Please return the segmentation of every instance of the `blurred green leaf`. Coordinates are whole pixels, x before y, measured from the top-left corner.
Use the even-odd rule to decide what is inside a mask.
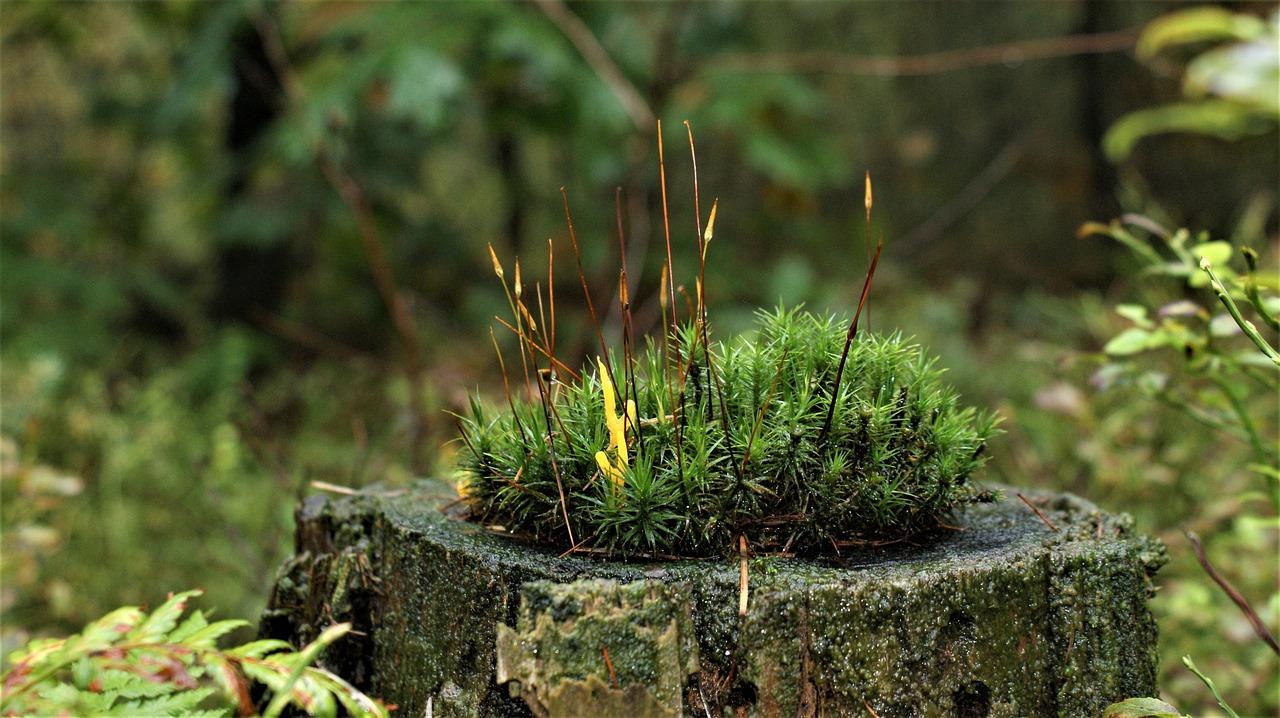
[[[1168,716],[1182,717],[1177,709],[1165,702],[1155,698],[1145,697],[1131,698],[1108,706],[1104,711],[1103,718],[1162,718]]]
[[[1152,334],[1145,330],[1134,326],[1125,330],[1107,342],[1103,350],[1107,354],[1118,356],[1137,354],[1150,348]]]
[[[1225,264],[1231,259],[1233,252],[1233,247],[1229,242],[1223,241],[1212,241],[1195,245],[1189,249],[1195,259],[1207,259],[1216,266]]]
[[[1266,24],[1257,17],[1232,11],[1219,7],[1198,7],[1170,13],[1151,22],[1144,28],[1137,45],[1137,56],[1142,59],[1148,59],[1169,46],[1219,40],[1250,40],[1261,37],[1266,31]]]
[[[1149,329],[1155,325],[1148,317],[1148,312],[1147,308],[1141,305],[1131,304],[1120,304],[1115,309],[1116,313],[1132,322],[1139,327],[1145,329]]]
[[[1227,100],[1207,100],[1202,102],[1183,102],[1137,111],[1124,116],[1109,128],[1103,139],[1104,150],[1110,159],[1117,161],[1128,157],[1137,143],[1147,137],[1163,133],[1184,132],[1203,134],[1234,142],[1250,136],[1263,134],[1274,129],[1276,125],[1273,114]]]

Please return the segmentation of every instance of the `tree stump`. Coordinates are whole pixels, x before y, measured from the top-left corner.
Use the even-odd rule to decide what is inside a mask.
[[[827,560],[764,556],[748,559],[746,610],[741,616],[739,559],[621,561],[581,555],[563,556],[447,515],[445,508],[456,497],[448,484],[427,480],[408,490],[310,498],[298,509],[297,553],[280,572],[260,628],[264,635],[303,643],[334,621],[352,621],[355,630],[328,651],[324,664],[410,716],[784,716],[839,715],[995,717],[1099,715],[1108,703],[1128,697],[1155,695],[1156,629],[1146,604],[1165,551],[1157,541],[1133,534],[1130,517],[1111,515],[1072,495],[1023,491],[1040,516],[1016,498],[968,508],[955,516],[956,530],[929,543],[870,546]]]

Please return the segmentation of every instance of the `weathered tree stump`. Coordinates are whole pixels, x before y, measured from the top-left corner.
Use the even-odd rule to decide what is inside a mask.
[[[447,516],[441,509],[455,497],[446,484],[425,481],[409,491],[307,500],[298,511],[297,554],[282,569],[261,627],[265,635],[304,642],[334,620],[353,621],[355,630],[329,651],[325,664],[400,709],[397,715],[786,716],[832,715],[929,716],[1097,716],[1110,701],[1155,693],[1156,628],[1145,603],[1151,594],[1150,577],[1165,559],[1160,543],[1133,534],[1129,517],[1108,515],[1073,495],[1023,492],[1044,514],[1043,520],[1016,499],[968,508],[956,517],[958,530],[925,545],[898,544],[849,551],[833,561],[760,556],[749,561],[748,611],[741,617],[738,559],[626,562],[579,555],[564,556]]]

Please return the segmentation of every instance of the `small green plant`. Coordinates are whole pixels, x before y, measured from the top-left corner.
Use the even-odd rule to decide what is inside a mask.
[[[1260,407],[1254,397],[1275,396],[1280,387],[1280,353],[1273,345],[1280,328],[1280,275],[1264,269],[1255,250],[1245,246],[1236,250],[1228,241],[1212,240],[1206,233],[1194,238],[1186,228],[1172,232],[1144,217],[1130,216],[1105,224],[1090,222],[1080,228],[1081,237],[1094,234],[1110,237],[1127,247],[1142,264],[1144,273],[1174,279],[1196,294],[1152,308],[1141,304],[1120,304],[1115,310],[1132,324],[1103,346],[1110,360],[1094,378],[1101,387],[1129,385],[1159,402],[1181,412],[1207,428],[1248,443],[1255,461],[1250,468],[1262,478],[1273,510],[1280,510],[1280,447],[1275,440],[1274,401]],[[1177,357],[1176,367],[1164,368],[1138,356],[1149,353]],[[1241,260],[1235,269],[1230,265],[1234,253]]]
[[[135,606],[117,609],[87,625],[81,633],[66,638],[36,640],[8,656],[11,667],[0,678],[0,715],[201,716],[255,715],[257,711],[249,689],[259,683],[269,690],[264,716],[277,716],[290,707],[310,715],[335,715],[339,706],[350,715],[386,718],[388,710],[331,672],[312,665],[326,647],[350,630],[349,623],[330,626],[312,643],[296,653],[285,641],[258,640],[228,649],[218,649],[217,640],[248,623],[239,619],[210,622],[199,609],[183,617],[188,600],[202,592],[189,591],[173,595],[150,615]]]
[[[704,293],[705,265],[719,204],[713,204],[704,233],[701,221],[693,133],[685,122],[694,166],[694,210],[697,220],[698,270],[685,324],[678,323],[660,124],[658,147],[667,253],[658,294],[663,316],[661,347],[651,342],[636,352],[624,263],[619,274],[622,360],[607,348],[586,281],[566,194],[565,214],[580,279],[601,350],[594,366],[578,374],[555,358],[555,294],[550,294],[551,322],[545,322],[541,290],[534,289],[541,327],[527,305],[518,259],[514,268],[514,290],[507,284],[506,270],[490,246],[494,272],[503,284],[514,324],[503,323],[517,335],[526,396],[538,399],[515,397],[499,350],[509,412],[494,414],[473,396],[470,416],[461,418],[463,490],[474,520],[537,540],[579,551],[690,556],[734,552],[747,540],[758,551],[810,553],[899,540],[938,529],[956,506],[987,497],[967,480],[984,462],[985,442],[996,433],[996,415],[963,406],[931,356],[899,334],[879,335],[858,331],[884,241],[871,250],[872,185],[868,174],[865,187],[867,271],[853,321],[791,309],[759,312],[756,331],[727,342],[711,342]],[[626,257],[624,237],[619,233],[621,256]],[[548,244],[549,276],[555,264]]]
[[[1254,461],[1248,468],[1263,480],[1262,492],[1240,492],[1237,500],[1247,507],[1262,497],[1273,515],[1280,507],[1280,446],[1277,442],[1275,398],[1280,387],[1280,354],[1274,346],[1280,327],[1280,276],[1263,269],[1256,251],[1246,246],[1238,249],[1239,262],[1234,269],[1230,262],[1237,251],[1228,241],[1213,241],[1206,233],[1194,238],[1185,228],[1172,232],[1144,217],[1129,216],[1108,224],[1086,223],[1080,235],[1100,234],[1122,243],[1137,257],[1148,275],[1176,279],[1189,292],[1182,298],[1152,309],[1142,304],[1121,304],[1115,310],[1132,325],[1109,340],[1103,349],[1109,360],[1095,375],[1096,383],[1106,388],[1128,386],[1184,414],[1205,428],[1248,445]],[[1202,566],[1245,615],[1258,637],[1277,653],[1276,643],[1264,620],[1235,588],[1212,568],[1193,534],[1188,534]],[[1174,708],[1154,699],[1136,698],[1109,706],[1106,715],[1121,718],[1182,715]],[[1237,717],[1212,680],[1185,655],[1182,663],[1204,683],[1226,715]],[[1165,360],[1164,368],[1156,362],[1160,354]]]

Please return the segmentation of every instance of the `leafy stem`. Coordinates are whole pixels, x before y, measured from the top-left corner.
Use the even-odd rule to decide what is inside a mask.
[[[1280,369],[1280,353],[1263,338],[1253,323],[1243,317],[1239,308],[1223,283],[1213,270],[1211,262],[1206,258],[1202,258],[1199,265],[1201,270],[1207,274],[1212,288],[1220,301],[1226,308],[1231,317],[1244,333],[1276,367]]]

